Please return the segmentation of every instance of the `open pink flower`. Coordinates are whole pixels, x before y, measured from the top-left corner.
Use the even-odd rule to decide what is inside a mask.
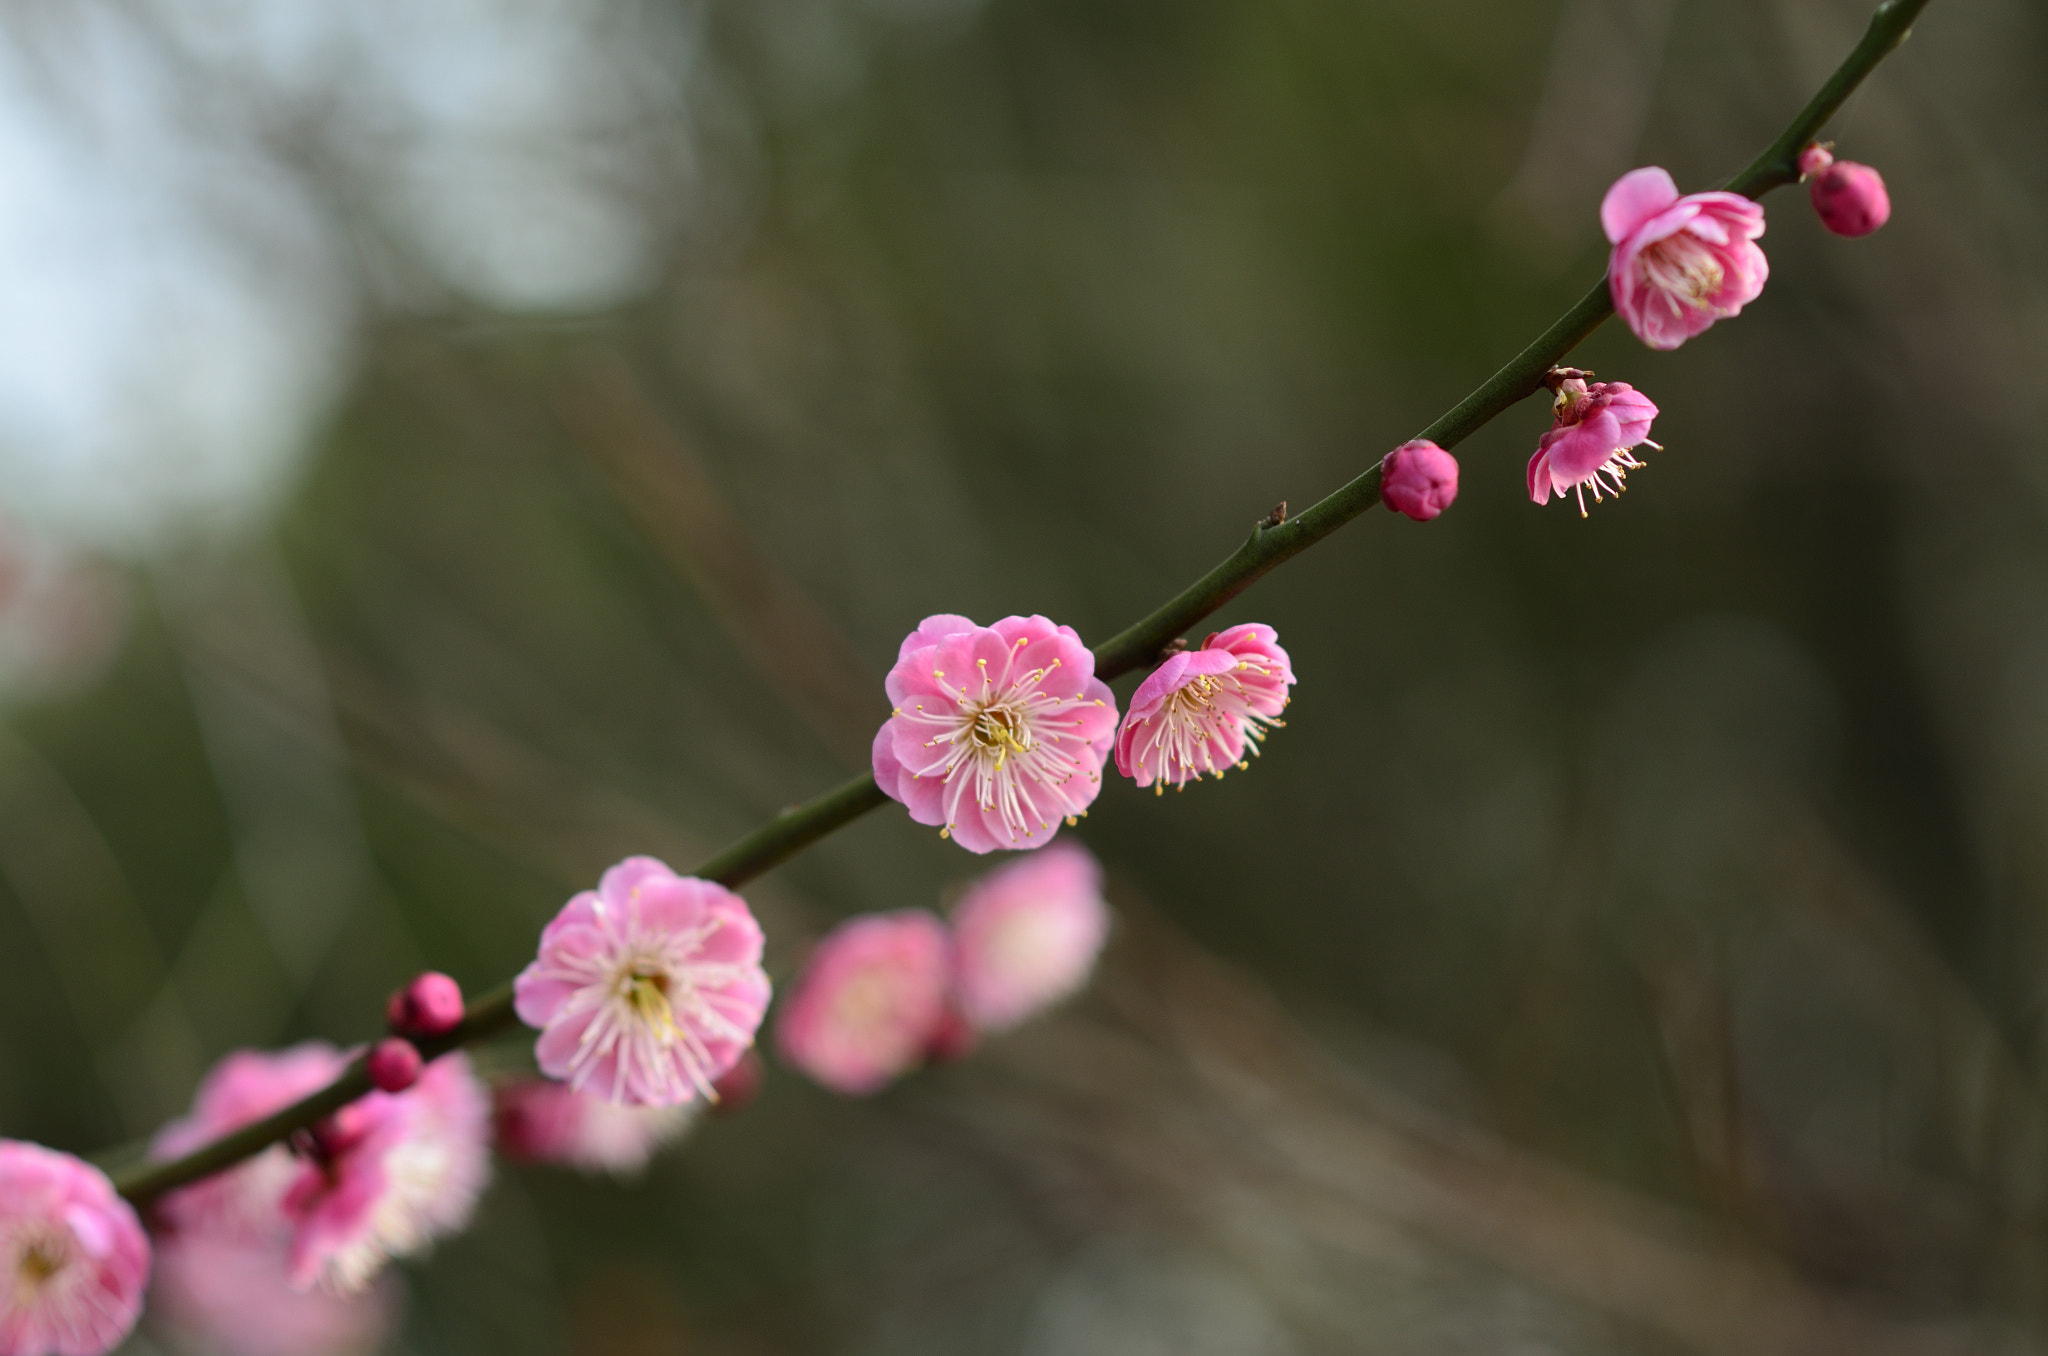
[[[1648,438],[1658,408],[1627,383],[1588,383],[1578,376],[1562,382],[1554,405],[1554,427],[1543,435],[1528,467],[1528,486],[1533,502],[1544,505],[1553,493],[1559,498],[1576,495],[1582,518],[1586,512],[1583,493],[1590,487],[1597,503],[1606,495],[1618,495],[1624,491],[1626,472],[1645,465],[1631,454],[1635,446],[1646,445],[1663,450]]]
[[[104,1173],[74,1157],[25,1142],[0,1139],[0,1356],[99,1356],[123,1341],[138,1319],[151,1262],[149,1245],[133,1209],[117,1195]]]
[[[1244,765],[1247,753],[1257,754],[1268,727],[1284,724],[1277,718],[1289,701],[1287,687],[1296,682],[1287,653],[1278,644],[1273,627],[1246,623],[1208,636],[1201,648],[1173,654],[1139,685],[1116,740],[1117,768],[1141,787],[1174,785],[1177,789],[1206,773],[1220,778],[1227,767]]]
[[[318,1289],[296,1290],[287,1279],[285,1246],[282,1240],[251,1241],[204,1233],[177,1232],[159,1241],[151,1299],[152,1316],[166,1320],[184,1345],[219,1356],[368,1356],[384,1346],[397,1321],[401,1292],[395,1276],[387,1272],[360,1293],[343,1296]]]
[[[1093,855],[1078,844],[1062,843],[1031,857],[1007,864],[984,875],[963,895],[952,914],[955,998],[962,1014],[975,1028],[992,1033],[1006,1030],[1077,991],[1088,978],[1108,931],[1109,913],[1102,896],[1102,872]]]
[[[328,1085],[346,1069],[349,1057],[331,1045],[314,1040],[280,1051],[237,1050],[222,1058],[200,1083],[190,1115],[163,1126],[152,1142],[151,1155],[159,1160],[180,1157],[223,1135],[269,1115]],[[280,1201],[300,1173],[301,1163],[281,1144],[269,1147],[239,1165],[164,1196],[156,1211],[178,1230],[244,1240],[278,1238],[290,1229],[280,1210]]]
[[[680,1137],[696,1118],[696,1106],[627,1106],[579,1092],[562,1083],[536,1078],[521,1078],[500,1085],[494,1093],[498,1148],[504,1155],[517,1161],[558,1165],[586,1172],[603,1172],[624,1176],[642,1171],[657,1150]]]
[[[833,928],[818,943],[779,1016],[776,1034],[780,1057],[824,1085],[847,1095],[867,1095],[922,1063],[945,1018],[950,966],[949,939],[939,918],[920,909],[856,917]]]
[[[1037,848],[1052,840],[1060,822],[1084,814],[1100,790],[1100,771],[1115,733],[1116,709],[1109,687],[1094,677],[1094,658],[1073,630],[1040,616],[1007,618],[983,628],[960,616],[930,616],[903,643],[885,685],[894,710],[873,741],[873,771],[880,789],[906,806],[914,821],[937,827],[969,851]]]
[[[577,893],[542,933],[538,958],[515,979],[515,1008],[522,1021],[542,1031],[535,1052],[542,1073],[617,1104],[675,1106],[699,1096],[716,1101],[711,1085],[750,1047],[770,999],[770,983],[760,964],[764,936],[742,898],[714,882],[679,876],[653,857],[631,857],[605,871],[597,891]]]
[[[287,1270],[292,1285],[302,1289],[316,1283],[339,1295],[359,1292],[388,1259],[414,1254],[466,1224],[489,1178],[490,1108],[488,1092],[474,1074],[466,1055],[456,1051],[428,1064],[417,1083],[401,1094],[373,1092],[344,1108],[310,1138],[308,1157],[281,1201],[292,1231]]]
[[[1655,349],[1674,349],[1721,318],[1732,317],[1759,295],[1769,274],[1767,260],[1755,241],[1766,229],[1762,206],[1735,193],[1715,191],[1680,196],[1671,175],[1659,167],[1645,167],[1625,173],[1608,191],[1601,208],[1602,225],[1613,247],[1607,276],[1615,308],[1638,338]]]

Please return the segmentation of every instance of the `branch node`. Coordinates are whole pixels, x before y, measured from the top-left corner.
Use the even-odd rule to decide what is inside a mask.
[[[1258,526],[1263,529],[1269,529],[1277,527],[1284,523],[1287,517],[1287,502],[1283,500],[1276,505],[1260,522]]]

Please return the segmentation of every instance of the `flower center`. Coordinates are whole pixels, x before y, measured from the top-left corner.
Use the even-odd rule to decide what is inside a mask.
[[[979,751],[992,751],[995,756],[995,768],[1000,769],[1012,751],[1022,754],[1029,752],[1034,740],[1032,731],[1021,713],[1005,702],[984,707],[975,714],[968,731],[970,740]]]
[[[1708,245],[1688,231],[1681,230],[1647,247],[1639,256],[1645,275],[1659,290],[1683,300],[1699,309],[1714,309],[1714,300],[1723,286],[1725,272],[1719,259]]]
[[[669,995],[670,979],[666,972],[643,965],[634,965],[622,973],[618,982],[618,994],[641,1023],[658,1034],[665,1045],[677,1038],[678,1032]]]
[[[30,1236],[19,1255],[17,1262],[17,1273],[24,1288],[31,1290],[38,1289],[64,1269],[69,1263],[69,1250],[61,1239],[53,1236]]]

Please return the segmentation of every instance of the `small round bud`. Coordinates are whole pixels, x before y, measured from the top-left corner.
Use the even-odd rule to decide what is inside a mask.
[[[1381,497],[1388,508],[1422,522],[1433,520],[1455,500],[1458,488],[1458,462],[1448,453],[1429,440],[1411,440],[1388,455],[1382,466]]]
[[[1832,143],[1822,144],[1809,144],[1798,156],[1797,165],[1802,182],[1812,178],[1828,169],[1834,162],[1832,151]]]
[[[1851,161],[1836,161],[1811,181],[1811,200],[1826,229],[1838,235],[1851,238],[1868,235],[1885,225],[1891,210],[1887,191],[1881,175],[1872,167]]]
[[[327,1118],[317,1123],[301,1136],[294,1136],[294,1147],[317,1161],[330,1162],[360,1144],[369,1134],[373,1126],[372,1118],[360,1101],[343,1107]]]
[[[393,995],[387,1005],[387,1021],[394,1034],[414,1039],[427,1039],[447,1034],[459,1025],[464,1015],[463,997],[458,983],[448,976],[437,972],[425,972],[418,976],[404,989]]]
[[[366,1069],[374,1086],[387,1093],[403,1092],[417,1082],[423,1068],[422,1055],[411,1042],[402,1038],[392,1037],[378,1042],[370,1051],[366,1059]]]
[[[730,1115],[744,1109],[756,1099],[765,1081],[765,1066],[755,1049],[749,1048],[733,1066],[713,1081],[712,1087],[717,1099],[710,1108],[715,1115]]]

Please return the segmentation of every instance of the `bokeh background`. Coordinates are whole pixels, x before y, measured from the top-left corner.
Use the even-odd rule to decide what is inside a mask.
[[[1431,420],[1599,276],[1598,195],[1620,170],[1658,162],[1697,188],[1747,162],[1853,44],[1867,0],[1154,0],[13,0],[0,63],[0,1133],[117,1157],[185,1104],[204,1067],[233,1046],[371,1035],[384,993],[427,963],[483,988],[529,958],[538,922],[625,852],[690,862],[863,765],[896,641],[927,612],[1043,612],[1101,639],[1218,560],[1275,501],[1311,502]],[[706,1123],[637,1184],[505,1171],[476,1229],[405,1272],[404,1352],[1225,1354],[2038,1351],[2048,1328],[2048,16],[2025,0],[1940,0],[1832,128],[1842,154],[1883,169],[1896,216],[1867,241],[1828,238],[1795,190],[1769,198],[1772,283],[1746,315],[1667,355],[1603,329],[1578,360],[1657,399],[1664,452],[1591,518],[1525,501],[1521,470],[1547,415],[1529,401],[1462,446],[1464,497],[1427,528],[1376,511],[1222,613],[1276,625],[1303,682],[1255,769],[1162,801],[1112,784],[1078,834],[1108,864],[1120,927],[1092,992],[1059,1014],[869,1101],[837,1100],[780,1071],[745,1115]],[[785,979],[811,936],[850,911],[939,904],[982,864],[891,810],[871,816],[750,889]]]

